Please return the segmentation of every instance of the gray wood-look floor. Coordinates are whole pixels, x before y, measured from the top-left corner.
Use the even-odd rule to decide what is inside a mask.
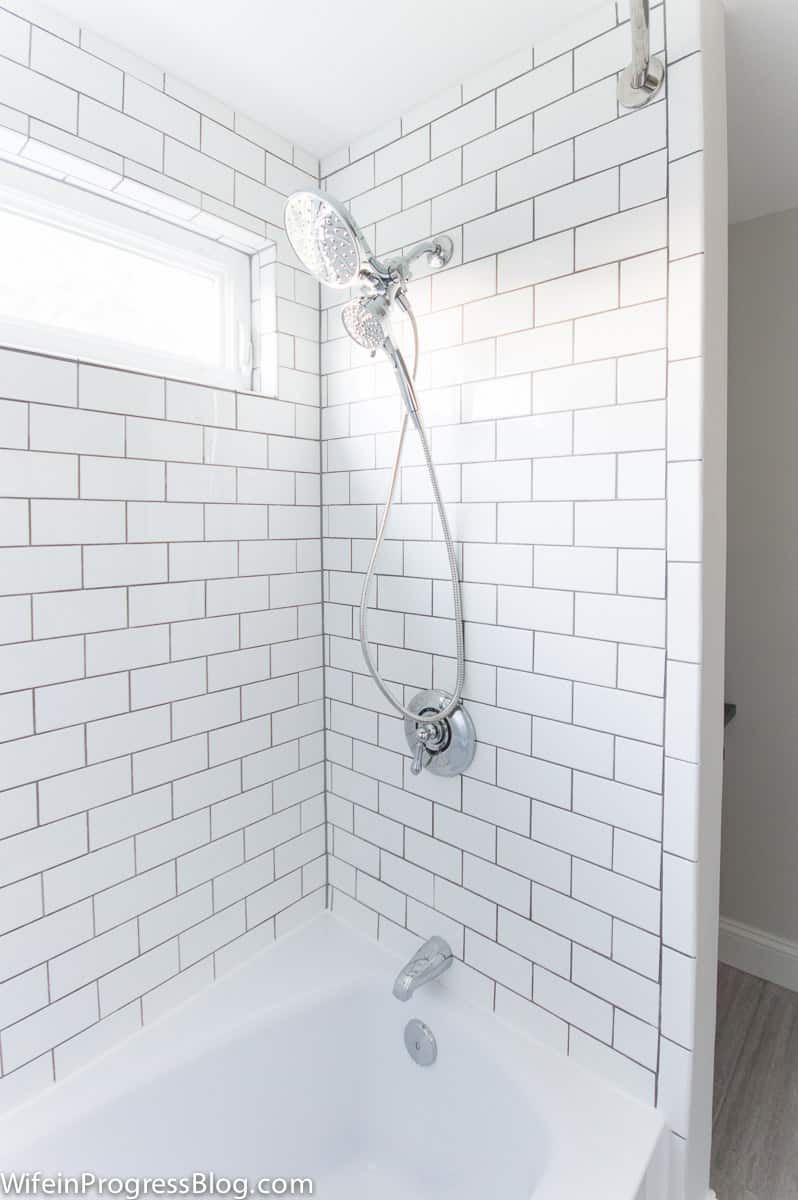
[[[798,1200],[798,995],[720,963],[718,981],[718,1011],[713,1121],[712,1185],[720,1200]]]

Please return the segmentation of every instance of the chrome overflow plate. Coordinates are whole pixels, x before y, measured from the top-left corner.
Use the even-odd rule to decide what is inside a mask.
[[[419,693],[410,702],[409,707],[416,717],[405,717],[405,735],[413,757],[411,772],[418,775],[423,768],[438,776],[449,777],[463,773],[473,761],[476,745],[475,727],[466,711],[461,704],[444,721],[424,720],[444,710],[451,698],[443,692],[432,690]]]
[[[427,1025],[417,1019],[411,1019],[405,1028],[404,1035],[405,1046],[411,1058],[420,1066],[428,1066],[433,1064],[437,1057],[437,1043],[434,1035]]]

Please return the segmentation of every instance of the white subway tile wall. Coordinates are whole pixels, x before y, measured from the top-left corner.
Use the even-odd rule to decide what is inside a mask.
[[[456,242],[452,265],[411,285],[422,333],[419,391],[458,545],[465,590],[468,701],[480,738],[476,760],[462,781],[410,776],[401,723],[368,679],[356,639],[356,605],[392,458],[399,413],[390,372],[343,336],[337,295],[320,294],[298,265],[279,226],[284,195],[317,178],[318,163],[244,116],[57,17],[13,18],[0,60],[3,153],[254,251],[272,243],[254,277],[259,329],[278,338],[275,363],[260,350],[260,397],[5,352],[0,417],[4,523],[0,601],[4,643],[2,853],[0,1022],[6,1104],[64,1074],[263,945],[321,903],[328,841],[330,902],[338,914],[395,947],[442,932],[461,961],[451,978],[464,995],[674,1115],[677,1141],[683,1132],[691,1033],[700,635],[702,158],[700,127],[701,50],[695,22],[683,3],[652,6],[652,46],[669,57],[668,94],[639,114],[617,109],[614,76],[629,58],[628,3],[602,3],[576,26],[442,93],[320,164],[324,184],[350,207],[381,255],[445,230]],[[452,685],[454,633],[447,570],[420,455],[409,441],[370,618],[381,668],[407,700],[419,687]],[[323,597],[319,542],[318,371],[322,370]]]
[[[324,905],[326,876],[320,562],[318,289],[296,262],[281,229],[283,197],[295,186],[318,180],[318,162],[260,126],[50,12],[11,1],[0,5],[0,150],[18,166],[53,174],[253,253],[253,301],[260,394],[241,393],[6,349],[0,350],[0,1053],[0,1108],[9,1107],[112,1045]]]
[[[497,66],[321,164],[324,186],[351,206],[380,254],[444,231],[455,239],[455,260],[442,273],[423,273],[410,285],[421,328],[420,399],[453,523],[464,582],[467,702],[477,728],[477,758],[462,780],[411,776],[401,721],[372,685],[359,652],[357,610],[368,548],[385,494],[398,419],[390,373],[344,337],[337,295],[322,295],[323,497],[331,904],[336,912],[394,945],[400,928],[420,938],[437,931],[450,939],[474,996],[503,1016],[670,1113],[685,1108],[689,1023],[695,842],[683,829],[696,792],[681,785],[697,756],[697,700],[700,677],[700,420],[701,146],[689,115],[700,80],[700,47],[680,5],[668,6],[667,42],[679,47],[670,61],[668,93],[640,113],[618,110],[615,77],[629,56],[628,5],[603,4],[566,35]],[[438,528],[417,445],[410,438],[372,603],[370,628],[381,670],[405,702],[421,687],[451,687],[455,670],[451,599]],[[652,9],[653,48],[666,47],[664,7]],[[666,107],[678,110],[678,142],[668,143]],[[669,175],[676,184],[669,231]]]
[[[318,442],[297,435],[292,425],[299,406],[287,403],[280,436],[248,431],[259,408],[268,413],[269,400],[114,370],[6,350],[1,383],[15,464],[0,489],[14,494],[23,513],[6,523],[0,558],[4,617],[0,664],[0,1008],[1,1100],[13,1102],[27,1072],[33,1086],[60,1076],[279,933],[283,924],[324,907],[326,868],[318,497],[298,465],[318,474]],[[143,397],[151,417],[137,417]]]

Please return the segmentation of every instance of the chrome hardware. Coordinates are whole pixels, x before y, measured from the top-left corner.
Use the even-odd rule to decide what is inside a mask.
[[[434,1035],[427,1025],[416,1018],[407,1023],[404,1033],[404,1041],[406,1049],[413,1060],[420,1066],[428,1066],[433,1064],[437,1057],[437,1043]]]
[[[451,966],[453,957],[449,944],[440,936],[434,936],[423,944],[414,956],[398,973],[393,986],[393,996],[402,1001],[407,1001],[419,987],[436,978]]]
[[[631,0],[630,24],[632,39],[632,62],[621,74],[618,81],[617,99],[624,108],[639,108],[650,102],[659,92],[665,77],[665,68],[663,63],[658,57],[650,55],[650,33],[649,0]]]
[[[443,721],[423,720],[443,711],[449,702],[448,694],[436,691],[426,691],[416,695],[410,702],[409,709],[418,716],[405,718],[405,735],[414,759],[410,768],[412,775],[418,775],[425,768],[434,774],[447,777],[463,773],[467,769],[474,757],[476,742],[474,726],[466,710],[460,705]]]
[[[411,771],[412,775],[418,775],[424,766],[429,764],[433,755],[446,748],[449,731],[446,726],[446,722],[436,724],[431,722],[416,724],[415,735],[417,741]],[[425,764],[425,755],[430,757]]]

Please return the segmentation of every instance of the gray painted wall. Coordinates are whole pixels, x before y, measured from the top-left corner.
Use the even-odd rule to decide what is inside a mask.
[[[798,942],[798,804],[796,800],[798,749],[795,726],[798,703],[798,541],[794,493],[798,439],[798,209],[731,226],[730,235],[727,698],[739,704],[737,717],[727,732],[721,895],[721,915]]]

